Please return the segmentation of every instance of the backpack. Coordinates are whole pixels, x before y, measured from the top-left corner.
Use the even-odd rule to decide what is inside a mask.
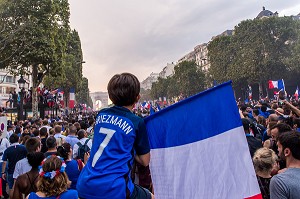
[[[81,159],[84,163],[84,157],[85,153],[89,152],[90,150],[91,149],[87,146],[87,142],[88,143],[90,139],[87,139],[83,145],[82,146],[81,142],[78,142],[77,145],[79,146],[78,150],[78,154],[77,159]]]

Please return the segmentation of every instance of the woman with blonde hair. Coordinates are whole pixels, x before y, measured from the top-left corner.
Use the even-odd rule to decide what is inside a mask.
[[[271,149],[264,147],[265,148],[261,148],[256,151],[253,157],[253,162],[257,178],[261,192],[262,193],[263,199],[270,199],[270,193],[269,188],[271,177],[272,170],[276,167],[277,163],[277,157],[274,151]]]
[[[78,194],[76,190],[67,190],[69,182],[68,176],[65,172],[66,164],[62,158],[58,156],[52,155],[43,160],[40,167],[39,168],[39,179],[37,183],[37,191],[36,193],[32,192],[28,195],[26,199],[41,199],[45,198],[50,199],[78,199]]]

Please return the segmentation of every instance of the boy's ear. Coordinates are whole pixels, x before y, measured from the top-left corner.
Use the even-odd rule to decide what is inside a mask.
[[[140,99],[141,98],[140,94],[139,94],[136,99],[136,104]]]

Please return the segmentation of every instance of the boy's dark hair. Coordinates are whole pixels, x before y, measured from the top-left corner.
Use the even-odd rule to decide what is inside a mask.
[[[126,106],[133,105],[137,100],[137,96],[139,95],[140,89],[140,83],[136,76],[132,74],[128,73],[123,73],[121,74],[117,74],[112,77],[109,82],[107,88],[109,96],[109,97],[114,104],[118,106]]]
[[[56,138],[52,136],[51,136],[47,138],[46,142],[46,146],[49,148],[55,148],[56,146]]]
[[[298,160],[300,160],[300,133],[298,132],[292,131],[288,131],[290,132],[285,132],[279,135],[278,140],[278,141],[282,146],[282,151],[283,153],[284,149],[289,148],[293,157]]]
[[[40,147],[40,140],[36,138],[32,137],[33,138],[29,138],[25,143],[25,146],[28,153],[35,152],[38,147]]]
[[[13,134],[9,137],[9,141],[11,144],[16,143],[19,141],[19,136],[17,134]]]

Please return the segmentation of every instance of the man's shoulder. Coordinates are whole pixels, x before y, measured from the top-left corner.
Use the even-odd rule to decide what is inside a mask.
[[[296,177],[300,175],[300,168],[299,171],[294,172],[293,170],[289,169],[287,169],[287,170],[281,173],[276,175],[271,178],[271,183],[272,185],[277,184],[281,184],[281,185],[289,183],[293,179],[298,178]]]

